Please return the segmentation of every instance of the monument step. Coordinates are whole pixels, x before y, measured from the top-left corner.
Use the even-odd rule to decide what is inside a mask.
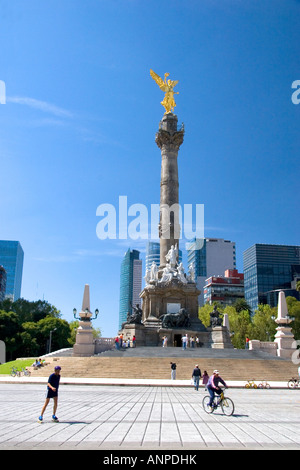
[[[181,351],[181,355],[171,355],[171,350],[176,348],[156,348],[164,350],[165,357],[157,357],[151,356],[145,357],[131,356],[110,356],[76,357],[66,357],[56,358],[47,365],[39,369],[32,370],[32,376],[48,377],[52,372],[55,365],[59,364],[62,369],[62,376],[67,377],[113,378],[162,379],[170,378],[170,361],[177,363],[177,379],[190,380],[195,364],[199,364],[202,374],[205,369],[210,375],[214,369],[220,370],[221,376],[228,381],[232,380],[245,381],[254,379],[258,381],[266,380],[271,381],[286,381],[297,373],[297,366],[290,361],[278,358],[263,357],[257,358],[246,358],[245,354],[250,351],[236,351],[236,357],[222,357],[220,351],[204,356],[185,356],[186,351]],[[242,357],[238,357],[238,353],[241,353]]]
[[[128,348],[124,348],[119,350],[113,349],[104,352],[99,355],[99,357],[153,357],[184,357],[207,358],[221,358],[244,359],[266,359],[283,360],[282,358],[276,357],[266,352],[259,350],[244,350],[231,348],[225,349],[194,347],[195,348],[189,347],[184,350],[180,347],[144,346],[146,347]]]

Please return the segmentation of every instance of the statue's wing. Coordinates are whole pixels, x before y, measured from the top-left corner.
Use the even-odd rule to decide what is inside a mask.
[[[168,89],[162,78],[152,70],[150,68],[150,74],[151,76],[158,85],[159,86],[161,90],[166,91]]]
[[[171,84],[173,88],[179,83],[178,79],[177,81],[171,81]]]

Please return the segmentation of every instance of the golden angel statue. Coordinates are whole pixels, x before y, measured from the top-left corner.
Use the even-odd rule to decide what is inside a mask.
[[[176,105],[174,98],[174,94],[178,94],[180,93],[176,92],[173,91],[174,87],[178,84],[178,81],[173,81],[169,79],[167,81],[167,77],[171,74],[165,72],[164,76],[164,80],[152,70],[150,68],[150,75],[159,86],[161,90],[165,92],[165,96],[162,102],[161,103],[164,107],[166,111],[165,110],[165,114],[167,114],[173,112],[174,108]]]

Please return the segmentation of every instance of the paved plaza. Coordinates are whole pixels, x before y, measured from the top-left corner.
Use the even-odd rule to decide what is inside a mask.
[[[41,425],[37,420],[45,399],[45,385],[37,383],[13,383],[0,383],[1,412],[0,417],[0,449],[55,449],[144,450],[150,449],[179,451],[191,449],[199,450],[220,449],[270,449],[275,450],[300,449],[300,390],[278,389],[260,390],[237,388],[228,388],[227,393],[235,403],[235,411],[233,416],[225,417],[219,409],[211,415],[206,414],[202,408],[202,398],[207,393],[203,388],[196,392],[193,387],[94,385],[71,385],[61,384],[59,392],[59,404],[57,412],[60,422],[56,423],[51,422],[52,403],[49,404],[44,416],[44,421]]]

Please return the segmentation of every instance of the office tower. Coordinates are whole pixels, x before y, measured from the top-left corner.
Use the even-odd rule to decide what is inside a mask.
[[[6,289],[7,275],[6,271],[3,266],[0,266],[0,302],[2,302],[3,301],[5,297]]]
[[[15,301],[21,296],[21,291],[22,277],[23,267],[24,253],[20,243],[17,241],[12,241],[0,240],[0,265],[2,265],[6,271],[7,275],[6,289],[6,293],[5,297],[8,297]]]
[[[265,244],[255,244],[244,252],[243,258],[244,262],[244,273],[245,299],[254,313],[258,306],[258,304],[267,303],[268,297],[268,292],[281,289],[291,289],[291,283],[294,277],[294,273],[299,269],[300,261],[300,246],[277,245]]]
[[[197,286],[201,292],[199,296],[199,306],[204,306],[204,287],[207,279],[212,276],[223,276],[225,271],[228,269],[236,269],[236,256],[235,243],[228,240],[213,238],[205,238],[203,239],[195,239],[191,242],[187,244],[188,261],[188,265],[194,263],[195,275]]]
[[[244,274],[239,272],[235,269],[233,270],[226,270],[223,276],[212,276],[207,279],[204,288],[204,303],[214,304],[212,302],[217,302],[224,307],[228,306],[232,306],[236,301],[240,299],[244,299]]]
[[[158,242],[154,242],[148,241],[146,248],[145,269],[145,271],[150,271],[153,261],[155,262],[158,267],[159,267],[160,263],[160,243]]]
[[[120,292],[119,315],[119,328],[121,328],[122,323],[127,321],[127,314],[132,312],[132,308],[131,305],[136,306],[138,303],[141,307],[141,300],[139,296],[142,289],[142,260],[139,259],[140,252],[136,250],[132,250],[128,249],[121,264],[120,279]]]

